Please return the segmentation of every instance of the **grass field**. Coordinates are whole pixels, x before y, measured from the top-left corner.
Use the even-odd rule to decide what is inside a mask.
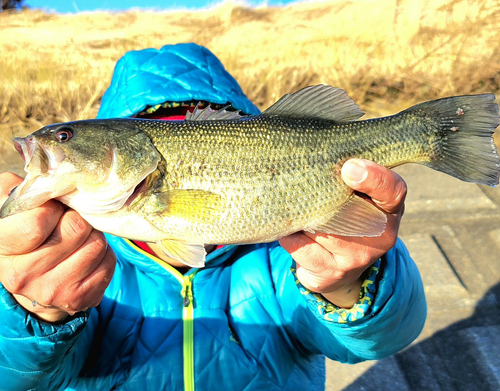
[[[0,13],[0,170],[10,168],[20,172],[20,160],[12,146],[11,139],[14,135],[24,134],[49,123],[94,117],[111,76],[115,63],[126,51],[182,42],[194,42],[204,45],[214,52],[238,81],[249,97],[261,108],[267,107],[284,94],[312,84],[325,83],[344,88],[370,117],[393,113],[420,101],[451,95],[489,92],[498,93],[500,86],[500,3],[496,0],[425,0],[357,0],[299,4],[280,8],[248,8],[232,3],[225,3],[209,10],[193,12],[167,12],[87,13],[75,15],[56,15],[30,10],[19,13]]]

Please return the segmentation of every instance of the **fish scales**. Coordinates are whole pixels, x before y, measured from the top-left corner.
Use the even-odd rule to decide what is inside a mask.
[[[492,94],[452,97],[421,103],[393,116],[362,121],[357,120],[362,114],[357,105],[341,90],[327,86],[312,86],[284,97],[260,115],[245,117],[226,110],[197,109],[183,121],[129,119],[89,120],[50,125],[24,138],[15,138],[15,146],[25,160],[26,179],[11,194],[0,210],[1,218],[36,207],[53,197],[75,209],[96,229],[123,237],[155,243],[169,256],[190,266],[202,267],[205,259],[204,244],[240,244],[272,241],[301,230],[351,236],[379,236],[385,230],[386,214],[354,193],[341,179],[341,169],[344,162],[353,157],[367,159],[390,168],[409,162],[420,163],[465,181],[493,186],[499,184],[500,160],[491,135],[499,121],[499,111]]]
[[[183,215],[183,224],[175,217],[172,222],[162,217],[154,223],[162,230],[174,231],[174,235],[185,240],[196,238],[206,243],[248,243],[270,241],[330,219],[331,215],[349,198],[352,192],[340,178],[340,164],[352,157],[362,157],[391,168],[406,162],[428,161],[431,152],[423,149],[424,141],[436,131],[428,120],[427,131],[420,135],[411,127],[424,125],[409,114],[384,119],[332,124],[327,121],[308,119],[295,119],[258,117],[253,119],[220,122],[208,121],[201,123],[192,122],[138,121],[138,125],[151,139],[165,159],[167,175],[162,182],[162,189],[201,189],[223,195],[221,207],[208,219],[198,213],[196,204],[189,215]],[[156,208],[162,210],[165,206],[159,203]],[[251,214],[241,212],[251,210]],[[229,232],[227,226],[233,227]]]
[[[334,162],[330,152],[319,149],[319,141],[313,134],[315,123],[307,123],[299,130],[291,129],[282,121],[257,119],[224,123],[224,130],[219,129],[220,124],[211,122],[201,124],[201,132],[193,124],[171,123],[166,133],[144,128],[165,158],[167,175],[162,184],[163,188],[188,189],[201,189],[223,195],[221,211],[207,221],[189,222],[186,227],[176,224],[178,231],[175,235],[200,236],[212,243],[239,241],[249,242],[265,240],[276,227],[285,227],[286,231],[295,229],[291,222],[299,215],[313,211],[322,211],[331,199],[329,192],[323,190],[332,185],[331,167]],[[297,176],[300,172],[309,174],[298,181]],[[192,218],[200,217],[195,207]],[[222,229],[220,233],[213,229],[214,224]],[[221,130],[224,135],[224,141],[219,141]],[[241,214],[250,208],[253,214]],[[229,224],[233,229],[229,232],[226,228]],[[315,199],[317,203],[310,203],[310,199]]]

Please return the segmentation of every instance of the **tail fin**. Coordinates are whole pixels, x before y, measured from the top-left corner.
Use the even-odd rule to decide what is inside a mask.
[[[500,159],[492,137],[493,131],[499,124],[499,106],[493,102],[496,97],[492,94],[482,94],[484,95],[460,96],[446,98],[420,104],[412,107],[404,111],[423,116],[433,118],[437,126],[435,130],[437,136],[430,161],[424,164],[436,170],[441,171],[464,181],[493,186],[498,185],[500,172]]]

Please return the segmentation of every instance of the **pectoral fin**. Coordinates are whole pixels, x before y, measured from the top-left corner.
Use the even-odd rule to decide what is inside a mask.
[[[360,197],[354,194],[333,216],[330,220],[325,223],[315,226],[309,227],[306,231],[315,232],[322,232],[327,234],[331,234],[345,236],[374,237],[379,236],[384,232],[387,220],[387,218],[383,211],[382,211],[372,204]]]
[[[223,208],[220,195],[203,190],[197,189],[173,189],[156,195],[162,202],[166,206],[162,214],[166,215],[179,217],[188,220],[203,222],[209,220],[219,213]]]
[[[205,248],[203,244],[191,244],[184,242],[176,240],[168,239],[164,239],[157,243],[161,247],[163,251],[166,255],[179,261],[191,267],[198,268],[204,267],[205,263],[205,259],[206,253]]]

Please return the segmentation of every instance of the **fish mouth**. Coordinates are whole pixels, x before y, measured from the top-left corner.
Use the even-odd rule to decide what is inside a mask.
[[[52,151],[37,141],[35,136],[31,135],[25,138],[18,137],[14,139],[14,146],[25,162],[25,170],[27,174],[23,182],[10,191],[9,196],[0,209],[0,219],[8,216],[38,207],[49,200],[68,193],[74,190],[74,186],[72,182],[68,181],[61,181],[59,175],[53,175],[60,161],[64,159],[64,152]]]
[[[20,137],[14,138],[14,146],[15,148],[21,156],[25,164],[24,170],[28,173],[35,175],[53,174],[56,169],[65,157],[64,151],[53,151],[41,144],[37,142],[36,137],[31,135],[25,138]]]
[[[18,137],[14,138],[14,146],[23,159],[25,164],[25,168],[29,165],[34,155],[36,148],[37,143],[33,136],[29,136],[25,138]]]

